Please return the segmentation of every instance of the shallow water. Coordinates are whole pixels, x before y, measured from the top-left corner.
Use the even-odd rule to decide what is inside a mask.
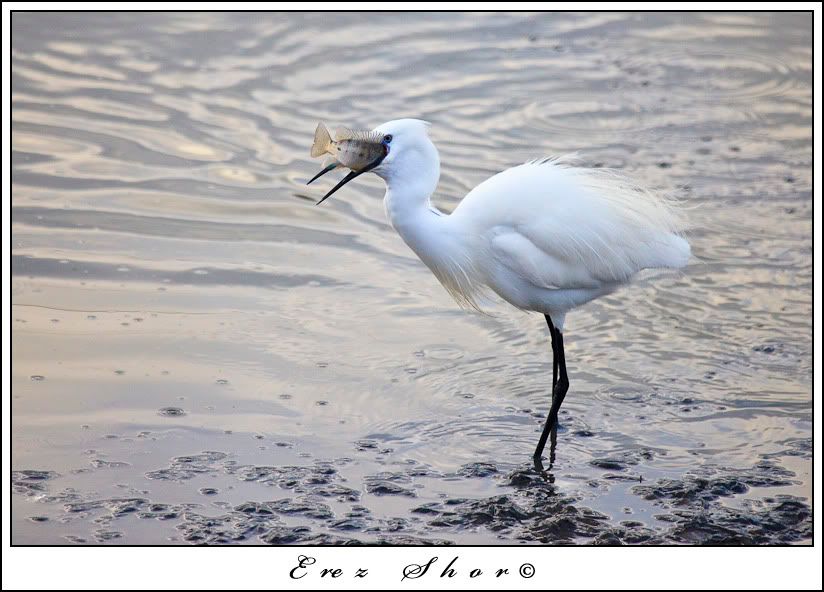
[[[366,542],[523,543],[805,543],[811,540],[812,371],[811,17],[779,14],[280,14],[15,14],[12,21],[13,179],[13,543]],[[319,165],[307,156],[317,120],[366,128],[404,115],[429,119],[444,171],[434,202],[449,211],[470,188],[499,170],[537,156],[579,151],[587,164],[620,168],[642,183],[681,198],[688,205],[695,262],[682,274],[645,279],[568,315],[565,336],[571,387],[562,411],[556,463],[545,481],[528,464],[550,401],[551,359],[544,320],[497,305],[488,317],[462,312],[384,220],[381,181],[363,177],[318,208],[313,205],[334,180],[304,186]]]

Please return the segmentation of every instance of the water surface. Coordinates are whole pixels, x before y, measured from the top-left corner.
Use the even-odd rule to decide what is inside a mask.
[[[390,542],[517,543],[805,543],[811,538],[812,255],[811,224],[811,19],[797,14],[221,14],[15,14],[12,19],[13,537],[14,543]],[[544,319],[495,305],[486,317],[462,312],[389,226],[383,214],[381,181],[365,175],[318,208],[313,205],[334,180],[304,186],[319,166],[307,155],[316,121],[367,128],[405,115],[427,119],[443,162],[435,203],[446,211],[489,175],[532,157],[578,151],[588,165],[620,168],[642,183],[685,201],[696,260],[681,274],[646,279],[568,315],[565,337],[571,385],[561,416],[556,463],[547,482],[528,465],[548,407],[552,365]]]

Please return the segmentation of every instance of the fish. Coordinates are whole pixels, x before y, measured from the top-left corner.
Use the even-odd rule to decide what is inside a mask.
[[[334,140],[324,123],[318,123],[315,133],[314,140],[310,154],[314,158],[328,154],[332,156],[338,164],[347,168],[358,171],[368,166],[386,154],[386,148],[382,142],[382,136],[379,132],[363,131],[353,131],[346,128],[338,128]]]
[[[339,167],[349,168],[351,171],[337,186],[317,203],[321,203],[344,184],[361,174],[366,172],[379,165],[388,153],[389,149],[380,132],[368,131],[353,131],[347,128],[337,128],[334,140],[327,127],[322,122],[317,125],[310,154],[314,158],[330,155],[334,160],[308,181],[307,186],[321,176]]]

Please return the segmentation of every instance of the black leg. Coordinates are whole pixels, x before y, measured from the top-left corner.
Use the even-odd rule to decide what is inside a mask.
[[[557,347],[555,341],[555,328],[549,315],[544,315],[550,332],[553,356],[553,375],[552,390],[553,394],[557,384],[558,374],[558,366]]]
[[[559,377],[558,382],[553,392],[553,397],[552,404],[548,418],[552,423],[553,428],[557,427],[557,415],[563,401],[568,390],[569,385],[565,361],[565,355],[563,343],[563,336],[561,332],[556,329],[556,340],[558,347],[558,355]]]
[[[548,437],[556,430],[558,412],[566,394],[569,386],[565,362],[562,333],[554,327],[549,316],[545,315],[552,336],[553,356],[553,379],[554,383],[551,407],[543,430],[533,457],[538,467]],[[555,368],[559,371],[559,378],[555,379]]]
[[[552,398],[554,401],[554,394],[557,383],[558,365],[558,346],[556,340],[556,330],[550,316],[545,314],[546,323],[549,329],[552,347],[553,357],[553,371]],[[533,456],[534,460],[539,463],[548,438],[550,433],[549,417],[548,417],[535,452]],[[538,472],[542,472],[542,464],[541,468]]]

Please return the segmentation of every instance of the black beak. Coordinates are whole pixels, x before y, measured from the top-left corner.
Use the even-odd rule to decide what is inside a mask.
[[[323,169],[307,182],[307,185],[311,184],[314,181],[328,172],[340,165],[336,162],[329,165]]]
[[[386,156],[383,155],[368,166],[358,171],[351,171],[320,200],[315,205],[319,205],[343,186],[360,175],[369,171],[378,166]],[[326,173],[334,167],[332,164],[324,169],[309,182],[310,183],[315,179]]]

